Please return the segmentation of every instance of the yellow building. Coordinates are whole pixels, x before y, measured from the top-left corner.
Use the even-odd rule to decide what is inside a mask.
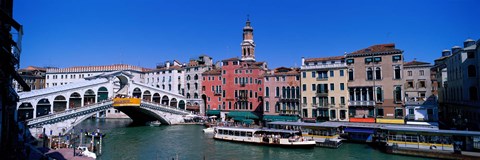
[[[344,56],[336,56],[334,57],[312,58],[302,58],[301,75],[301,96],[302,116],[305,118],[314,118],[318,121],[348,121],[348,90],[347,85],[348,81],[347,68]]]

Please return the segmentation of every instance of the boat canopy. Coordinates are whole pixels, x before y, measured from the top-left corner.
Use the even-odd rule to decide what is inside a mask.
[[[220,113],[220,110],[207,110],[206,113],[208,115],[218,115],[219,117]]]
[[[289,116],[273,115],[264,115],[263,118],[264,121],[278,121],[293,122],[297,122],[299,118],[297,117],[299,116]]]
[[[227,115],[227,117],[230,117],[236,119],[234,120],[249,119],[259,119],[259,117],[253,113],[249,111],[230,111]]]
[[[345,130],[344,131],[348,133],[348,132],[353,133],[362,133],[373,134],[375,133],[375,129],[361,128],[345,128]]]

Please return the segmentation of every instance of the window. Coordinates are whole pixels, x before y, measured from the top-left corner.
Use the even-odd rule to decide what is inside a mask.
[[[372,68],[367,68],[367,73],[366,71],[367,76],[367,80],[373,80],[373,73]]]
[[[302,86],[302,90],[305,91],[306,91],[306,84],[303,84]]]
[[[280,90],[279,92],[279,87],[276,87],[276,97],[281,97],[279,96]]]
[[[401,87],[400,86],[396,86],[398,87],[395,87],[395,92],[394,90],[395,96],[395,102],[397,102],[397,103],[402,101]]]
[[[365,63],[369,63],[372,62],[372,58],[365,58]]]
[[[468,77],[476,77],[476,69],[474,65],[470,65],[469,64],[468,69],[467,73],[468,71]]]
[[[305,78],[306,78],[306,72],[302,72],[302,77]]]
[[[407,81],[407,88],[413,88],[413,81]]]
[[[265,111],[269,112],[270,111],[269,102],[267,101],[266,100]]]
[[[341,96],[343,97],[340,97],[341,105],[345,105],[345,97]]]
[[[401,78],[400,73],[401,75],[400,68],[399,66],[395,66],[394,73],[394,79],[400,79]]]
[[[377,116],[384,116],[384,109],[382,108],[378,108],[377,111]]]
[[[471,59],[475,58],[475,56],[474,52],[467,52],[467,58],[469,59],[473,58]]]
[[[330,71],[330,77],[334,77],[334,71]]]
[[[312,78],[315,78],[316,77],[315,72],[316,71],[312,71],[311,74],[312,74]]]
[[[422,88],[426,88],[426,85],[424,80],[420,81],[419,82],[419,87]]]
[[[311,84],[312,86],[312,91],[315,91],[316,89],[316,85],[315,84]]]
[[[420,76],[424,76],[424,70],[420,70],[419,73]]]
[[[348,73],[349,71],[349,81],[353,81],[354,79],[354,73],[353,69],[349,69]]]
[[[403,109],[399,108],[396,108],[395,111],[395,118],[403,118]]]
[[[414,113],[414,109],[413,108],[409,108],[411,109],[407,109],[409,110],[409,114],[413,115]]]
[[[340,90],[344,91],[342,90],[346,89],[344,87],[344,83],[340,83]]]
[[[473,86],[469,88],[469,96],[470,100],[475,101],[479,100],[478,99],[478,95],[477,88],[474,86]]]
[[[332,83],[330,83],[330,90],[332,90],[333,92],[334,88],[334,84]]]
[[[354,59],[347,59],[346,63],[349,64],[353,64],[354,63]]]
[[[382,79],[381,76],[381,70],[378,66],[375,70],[375,76],[376,80],[378,80]]]
[[[392,57],[392,61],[394,62],[401,61],[401,55],[396,55]]]
[[[331,102],[330,104],[335,105],[335,97],[331,97],[330,103]]]
[[[228,62],[224,62],[224,65],[227,66],[230,64]]]
[[[377,101],[381,101],[379,102],[383,101],[383,96],[382,89],[379,87],[377,87],[376,95]]]
[[[343,77],[344,75],[344,70],[340,70],[340,76]]]
[[[265,97],[269,97],[269,87],[266,87],[265,90]]]
[[[226,70],[223,70],[223,74],[226,74]]]
[[[381,62],[382,60],[382,58],[380,57],[374,57],[374,62]]]

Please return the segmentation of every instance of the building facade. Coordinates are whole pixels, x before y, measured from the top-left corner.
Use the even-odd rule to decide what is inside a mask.
[[[212,58],[206,55],[202,55],[195,59],[191,59],[188,64],[184,67],[185,75],[184,90],[187,102],[187,110],[193,111],[201,114],[205,114],[205,104],[201,96],[203,91],[201,90],[202,84],[202,73],[211,70],[214,66]]]
[[[183,70],[183,66],[179,61],[175,60],[173,62],[167,61],[163,64],[158,64],[156,68],[156,69],[148,71],[145,74],[145,83],[148,85],[162,89],[171,92],[180,94],[185,95],[184,88],[184,82],[185,74]]]
[[[449,126],[457,129],[480,130],[480,124],[476,123],[480,118],[480,103],[479,86],[480,82],[479,61],[479,41],[468,39],[464,42],[463,47],[457,46],[452,47],[451,54],[445,55],[436,62],[443,62],[448,76],[446,76],[442,86],[443,92],[439,91],[440,105],[443,117],[442,118],[443,122]]]
[[[144,83],[144,72],[150,71],[148,69],[136,66],[123,64],[114,64],[116,65],[92,66],[81,66],[77,67],[59,68],[47,68],[46,72],[46,76],[45,87],[46,88],[53,86],[63,85],[80,81],[87,77],[96,76],[105,73],[115,71],[123,70],[128,72],[136,76],[135,81]]]
[[[403,99],[404,95],[403,84],[403,51],[395,48],[395,44],[382,44],[376,45],[350,53],[346,55],[346,62],[348,70],[349,112],[350,121],[353,122],[403,123],[404,114]]]
[[[30,87],[31,90],[40,89],[46,88],[45,87],[46,74],[46,70],[45,68],[30,66],[29,67],[22,69],[20,69],[19,68],[18,73],[22,78]],[[23,88],[15,81],[13,82],[15,90],[18,92],[22,92],[23,90]]]
[[[438,105],[437,98],[432,92],[433,88],[432,87],[431,73],[430,73],[432,66],[430,63],[422,62],[414,60],[409,62],[404,63],[404,76],[405,82],[404,86],[405,94],[404,100],[405,105],[406,113],[407,124],[415,122],[438,122]]]
[[[205,103],[204,104],[206,107],[206,111],[215,110],[224,110],[226,106],[222,106],[222,92],[223,94],[222,85],[222,80],[221,71],[223,71],[219,68],[216,68],[209,71],[202,73],[202,99],[203,99]]]
[[[264,115],[288,115],[299,116],[301,111],[300,102],[300,72],[299,68],[293,68],[279,67],[265,74],[263,79],[264,81],[264,98],[263,111]]]
[[[318,121],[348,121],[348,93],[347,66],[345,62],[345,56],[333,56],[335,57],[312,58],[302,58],[301,77],[301,92],[302,100],[301,98],[303,117],[314,118]]]

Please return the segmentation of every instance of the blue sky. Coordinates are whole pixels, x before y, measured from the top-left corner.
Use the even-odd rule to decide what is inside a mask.
[[[185,62],[201,54],[211,55],[215,61],[240,56],[240,44],[242,40],[242,28],[244,24],[248,14],[253,25],[257,61],[267,61],[270,68],[282,66],[300,66],[301,57],[320,57],[341,55],[345,52],[350,52],[376,44],[395,43],[397,48],[404,50],[405,60],[409,61],[415,58],[420,61],[432,62],[441,55],[442,49],[449,49],[455,45],[461,46],[466,38],[480,39],[478,12],[479,0],[365,0],[360,1],[348,0],[322,1],[315,0],[297,1],[277,0],[265,1],[243,0],[176,0],[170,1],[152,0],[14,0],[14,18],[24,26],[23,47],[21,58],[21,68],[29,65],[62,67],[93,65],[106,65],[123,63],[152,68],[158,63],[175,59]]]

